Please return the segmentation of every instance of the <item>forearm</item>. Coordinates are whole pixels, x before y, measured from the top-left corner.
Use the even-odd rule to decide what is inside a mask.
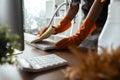
[[[67,12],[66,16],[62,19],[58,25],[54,27],[55,31],[54,35],[55,34],[57,34],[63,32],[71,27],[71,22],[72,20],[76,15],[79,9],[79,4],[73,5],[71,4]]]
[[[79,8],[79,4],[74,5],[71,3],[66,15],[66,16],[70,18],[71,21],[74,17],[75,17],[78,12]]]
[[[95,22],[99,16],[104,5],[104,4],[99,1],[101,0],[95,0],[86,18],[82,25],[80,27],[76,34],[70,37],[66,38],[65,38],[61,40],[56,43],[56,49],[62,49],[66,48],[70,45],[72,44],[73,45],[77,46],[90,34],[94,31],[96,27]],[[71,18],[72,20],[74,16],[72,16]],[[75,13],[74,10],[73,12]]]
[[[101,12],[104,5],[104,3],[101,3],[101,0],[95,0],[86,18],[87,20],[87,18],[91,20],[92,22],[96,22],[96,21],[98,18]]]
[[[78,44],[79,43],[80,43],[90,34],[96,29],[96,24],[95,23],[99,16],[101,12],[104,5],[104,3],[99,2],[102,0],[95,0],[87,16],[85,20],[78,31],[75,36],[77,35],[79,38]],[[73,37],[74,37],[74,36],[73,35]],[[77,42],[77,41],[76,40],[76,42]]]

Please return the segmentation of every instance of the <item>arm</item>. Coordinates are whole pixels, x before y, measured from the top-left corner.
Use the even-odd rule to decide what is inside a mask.
[[[71,3],[66,15],[66,16],[70,18],[71,21],[76,15],[79,9],[79,4],[74,5]]]
[[[66,15],[60,22],[57,26],[54,27],[55,31],[54,35],[55,34],[57,34],[63,32],[71,27],[71,22],[72,20],[76,15],[79,9],[79,4],[75,4],[75,5],[71,3]]]
[[[31,42],[37,42],[49,37],[50,36],[53,34],[57,34],[63,32],[69,28],[71,27],[71,22],[72,20],[76,15],[79,9],[79,3],[75,4],[73,4],[71,3],[66,15],[60,22],[57,26],[49,26],[45,28],[42,32],[39,33],[41,34],[39,34],[37,39]]]
[[[99,16],[99,14],[100,14],[102,9],[104,5],[104,3],[101,3],[101,0],[95,0],[86,18],[82,25],[80,27],[76,34],[70,37],[66,38],[65,38],[61,40],[56,43],[56,49],[61,49],[66,48],[70,45],[72,44],[73,45],[78,46],[88,35],[94,31],[96,27],[95,23]]]
[[[70,25],[71,20],[75,17],[79,9],[79,4],[74,5],[74,4],[71,3],[67,13],[65,17],[60,23],[60,24],[53,28],[55,28],[55,33],[54,34],[60,33],[63,32],[69,28],[70,28],[71,24]],[[99,14],[100,14],[102,9],[104,5],[105,4],[100,1],[102,0],[95,0],[86,18],[86,19],[90,19],[94,24],[99,16]],[[96,28],[92,29],[91,29],[89,33],[90,33]]]
[[[90,34],[96,29],[96,25],[95,25],[96,20],[97,20],[101,12],[103,7],[104,7],[104,4],[105,4],[106,0],[103,1],[103,0],[95,0],[89,11],[90,10],[84,22],[81,26],[77,33],[81,34],[81,35],[84,35],[84,36],[81,36],[82,38],[81,40],[84,40],[84,38],[85,38]],[[81,32],[81,33],[80,32]],[[82,33],[83,32],[83,33]],[[80,36],[80,35],[79,36]]]
[[[102,0],[95,0],[86,18],[87,20],[87,18],[91,20],[91,21],[95,23],[99,16],[101,12],[104,5],[105,4],[100,1]]]

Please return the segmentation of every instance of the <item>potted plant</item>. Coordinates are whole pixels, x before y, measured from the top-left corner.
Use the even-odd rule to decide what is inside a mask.
[[[98,54],[97,51],[88,51],[88,55],[87,56],[82,53],[77,49],[73,46],[69,46],[69,48],[72,52],[73,53],[80,59],[79,63],[81,63],[77,66],[66,68],[68,69],[64,71],[65,75],[65,76],[67,79],[68,80],[120,80],[120,47],[119,47],[115,50],[111,50],[113,51],[109,52],[105,49],[103,49],[103,51],[101,55]]]
[[[20,44],[18,44],[16,40],[20,37],[19,36],[15,34],[11,35],[8,33],[10,33],[10,29],[6,26],[2,27],[0,27],[0,64],[6,64],[4,63],[13,64],[17,61],[14,61],[12,60],[14,56],[13,52],[14,54],[14,49],[17,48],[21,47],[20,46]]]
[[[16,40],[20,37],[19,36],[15,34],[11,35],[10,33],[10,29],[6,26],[0,26],[0,78],[2,78],[2,80],[11,80],[15,80],[16,77],[18,77],[20,78],[16,80],[21,80],[20,77],[18,70],[16,66],[18,64],[16,58],[16,56],[14,54],[15,51],[13,50],[16,48],[20,48],[20,44],[18,44]],[[12,75],[15,73],[14,78]],[[13,73],[10,73],[11,72]],[[18,76],[15,76],[16,75]],[[11,76],[11,79],[10,78]]]

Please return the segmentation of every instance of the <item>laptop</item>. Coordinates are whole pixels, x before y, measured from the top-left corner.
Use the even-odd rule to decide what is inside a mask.
[[[26,44],[28,44],[38,49],[46,51],[53,50],[55,49],[55,41],[54,41],[50,39],[46,39],[42,41],[36,43],[32,43],[30,42],[36,39],[36,36],[28,33],[24,33],[24,37],[26,37],[24,39]]]

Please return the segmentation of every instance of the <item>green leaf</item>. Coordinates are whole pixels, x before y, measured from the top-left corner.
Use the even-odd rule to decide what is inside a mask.
[[[17,43],[17,41],[19,38],[20,37],[16,34],[11,34],[13,35],[9,34],[10,32],[10,30],[8,26],[0,26],[0,64],[5,63],[9,63],[10,64],[14,63],[10,60],[7,60],[8,58],[12,58],[14,52],[14,48],[18,48],[19,49],[20,48],[20,44]],[[5,61],[2,61],[3,56],[6,60]],[[7,56],[8,53],[9,56]]]

